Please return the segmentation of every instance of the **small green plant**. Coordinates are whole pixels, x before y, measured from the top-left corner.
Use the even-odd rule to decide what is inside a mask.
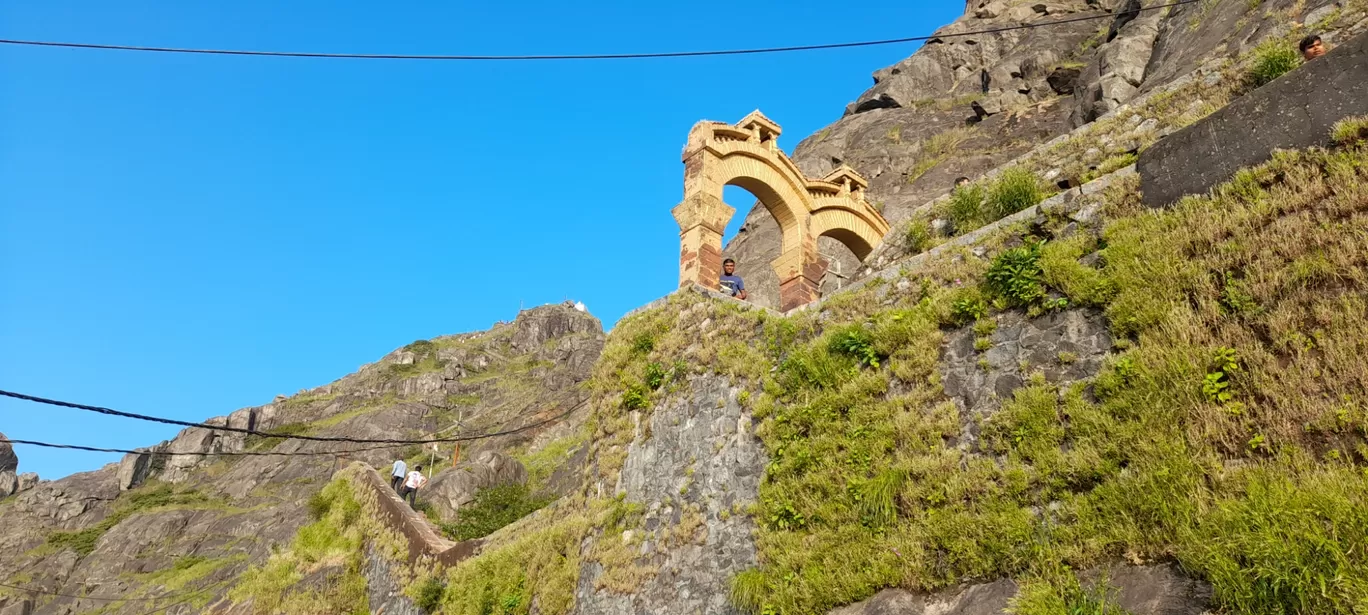
[[[845,328],[832,336],[828,348],[831,353],[853,357],[865,365],[877,368],[880,364],[880,358],[874,347],[874,341],[871,334],[864,327],[856,325]]]
[[[332,500],[328,498],[320,491],[313,494],[308,500],[307,505],[310,519],[316,521],[322,518],[329,512],[332,502]]]
[[[951,315],[956,324],[961,326],[981,319],[988,314],[988,306],[982,297],[975,296],[956,299],[951,306]]]
[[[1253,297],[1247,289],[1242,281],[1234,277],[1232,273],[1227,271],[1224,275],[1224,282],[1221,295],[1221,304],[1227,312],[1235,315],[1250,313],[1256,310],[1258,306]]]
[[[435,612],[439,608],[446,589],[446,585],[440,576],[432,576],[425,579],[415,590],[414,603],[425,612],[430,613]]]
[[[905,231],[904,236],[905,245],[908,252],[913,253],[920,253],[924,251],[929,247],[931,238],[931,232],[930,225],[924,220],[917,219],[909,222]]]
[[[981,186],[975,183],[955,188],[945,208],[945,214],[952,224],[956,233],[962,233],[982,225],[985,221],[984,204],[986,197],[986,190]]]
[[[991,338],[987,337],[976,338],[974,346],[975,350],[981,352],[989,350],[993,345]]]
[[[1077,362],[1078,356],[1076,352],[1062,351],[1057,354],[1057,361],[1063,365],[1070,365]]]
[[[646,365],[644,378],[647,386],[652,390],[658,390],[666,380],[667,372],[662,364],[655,362],[651,362]]]
[[[1044,198],[1038,177],[1030,170],[1020,167],[1014,167],[1006,170],[997,177],[989,188],[987,198],[987,207],[994,220],[999,219],[1026,209],[1039,203]]]
[[[1043,241],[1029,242],[1023,246],[1007,250],[996,257],[985,276],[988,289],[999,298],[1003,299],[1008,305],[1018,307],[1029,307],[1038,303],[1045,297],[1045,288],[1042,271],[1039,263]]]
[[[1240,368],[1233,348],[1222,347],[1216,350],[1210,367],[1204,377],[1202,388],[1203,395],[1210,401],[1223,404],[1232,401],[1233,394],[1230,390],[1230,375]]]
[[[655,338],[650,332],[641,332],[632,341],[631,348],[634,353],[639,354],[647,354],[654,350],[655,346]]]
[[[622,407],[628,410],[640,410],[646,408],[649,404],[649,394],[647,390],[640,385],[630,385],[624,392],[622,396]]]
[[[1248,79],[1253,87],[1260,87],[1276,79],[1300,65],[1301,61],[1298,51],[1278,38],[1271,38],[1258,46],[1254,52],[1255,58],[1249,70]]]

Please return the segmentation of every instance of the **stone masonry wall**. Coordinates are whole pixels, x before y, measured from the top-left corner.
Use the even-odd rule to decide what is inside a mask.
[[[1169,205],[1185,195],[1204,194],[1214,186],[1227,180],[1239,169],[1256,165],[1268,160],[1276,149],[1294,149],[1328,145],[1333,124],[1345,117],[1368,114],[1368,32],[1353,38],[1321,57],[1236,100],[1208,117],[1169,136],[1141,153],[1137,162],[1144,202],[1152,207]]]
[[[738,400],[739,389],[721,376],[701,376],[691,379],[682,392],[656,408],[649,418],[639,422],[617,490],[646,508],[644,537],[638,550],[658,571],[630,596],[595,588],[595,580],[602,572],[600,564],[588,564],[581,570],[575,613],[602,615],[647,613],[736,614],[727,599],[731,578],[738,572],[757,564],[751,519],[741,510],[757,497],[759,483],[768,459],[753,431],[750,416]],[[680,528],[702,521],[680,544]],[[634,536],[603,536],[602,540],[634,540]]]

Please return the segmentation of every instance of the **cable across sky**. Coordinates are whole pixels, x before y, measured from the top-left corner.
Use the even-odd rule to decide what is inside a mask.
[[[179,420],[121,411],[108,408],[39,397],[0,389],[0,396],[49,405],[75,409],[118,417],[172,425],[238,433],[274,438],[310,441],[402,445],[463,442],[514,434],[556,421],[572,413],[583,406],[583,402],[572,406],[567,410],[544,420],[514,429],[481,434],[421,439],[369,439],[338,436],[313,436],[298,434],[278,434],[267,431]],[[75,445],[53,445],[31,441],[11,440],[15,442],[59,448],[73,448],[79,450],[94,450],[93,447],[82,447]],[[147,452],[110,449],[101,449],[94,452]]]
[[[584,54],[468,55],[379,54],[189,48],[12,39],[0,39],[2,45],[94,50],[213,55],[328,59],[447,61],[548,61],[654,59],[766,54],[865,47],[927,41],[937,39],[958,38],[1053,26],[1115,17],[1117,13],[1101,13],[1070,18],[971,31],[866,41],[743,49],[626,53]],[[1163,9],[1198,2],[1202,0],[1178,0],[1169,3],[1144,6],[1124,14]]]

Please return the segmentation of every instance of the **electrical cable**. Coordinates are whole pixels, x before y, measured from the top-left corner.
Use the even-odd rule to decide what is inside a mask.
[[[93,412],[113,416],[166,424],[275,438],[327,442],[341,442],[363,444],[391,444],[406,445],[470,441],[518,433],[560,419],[574,411],[578,406],[538,423],[507,431],[464,436],[458,436],[412,440],[398,439],[369,439],[340,436],[313,436],[298,434],[282,434],[237,427],[214,425],[121,411],[108,408],[39,397],[0,389],[0,395],[26,401]]]
[[[1106,13],[1049,21],[1036,22],[974,31],[855,42],[725,50],[601,54],[493,55],[421,55],[303,52],[186,48],[66,42],[16,39],[0,39],[0,44],[22,46],[187,54],[335,59],[453,61],[509,61],[606,60],[671,58],[746,55],[865,47],[990,34],[1052,26],[1091,20],[1113,18],[1119,14],[1131,14],[1195,3],[1203,0],[1178,0],[1170,3],[1143,7],[1119,13]]]
[[[567,410],[547,419],[513,429],[483,434],[464,436],[458,440],[450,439],[404,440],[394,441],[382,446],[365,447],[345,450],[277,452],[273,451],[230,451],[208,452],[204,451],[174,452],[97,447],[2,437],[0,442],[4,442],[48,448],[108,453],[199,456],[205,457],[214,456],[254,457],[263,456],[299,457],[308,456],[339,456],[371,451],[392,449],[407,445],[454,441],[469,441],[519,433],[563,418],[583,407],[588,401],[584,400]],[[500,429],[522,416],[514,416],[499,424],[496,429]],[[271,437],[300,440],[301,436],[280,435]]]

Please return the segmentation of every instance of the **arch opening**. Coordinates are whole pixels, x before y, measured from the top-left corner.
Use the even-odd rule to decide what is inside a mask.
[[[776,144],[781,128],[756,110],[734,125],[717,122],[698,122],[691,131],[682,157],[685,167],[684,200],[672,210],[681,230],[681,285],[696,284],[717,290],[722,258],[722,241],[737,210],[723,201],[725,187],[734,185],[754,195],[778,225],[781,237],[780,255],[769,263],[779,286],[779,309],[787,311],[817,299],[828,262],[821,254],[818,238],[831,237],[861,261],[878,246],[890,225],[865,199],[866,181],[852,169],[842,166],[820,179],[807,178]]]

